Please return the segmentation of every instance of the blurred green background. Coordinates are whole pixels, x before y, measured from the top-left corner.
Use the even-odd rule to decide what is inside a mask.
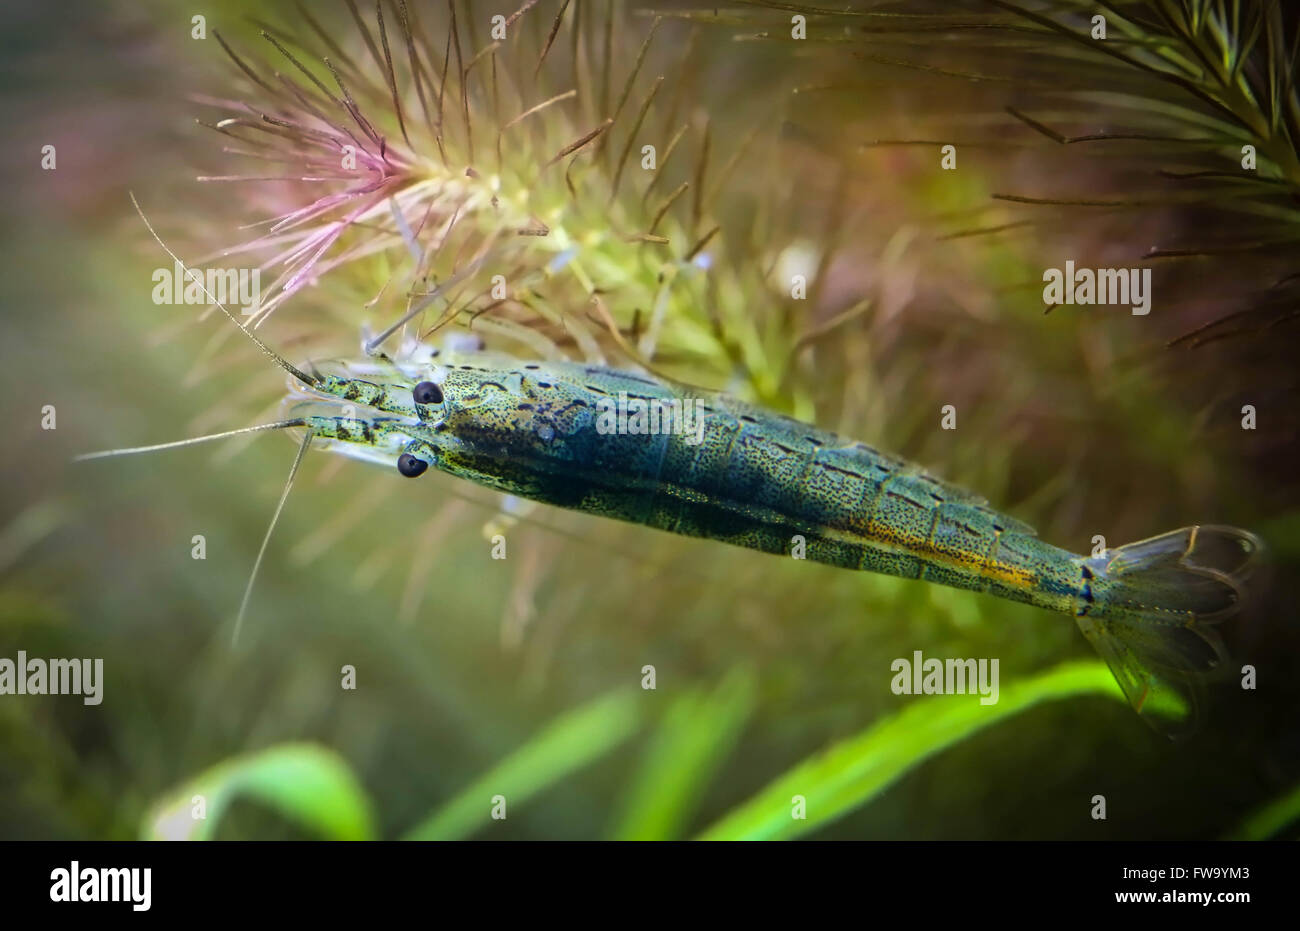
[[[1001,110],[1022,92],[1016,84],[967,83],[822,46],[817,51],[732,37],[790,17],[746,6],[727,21],[667,22],[648,68],[676,79],[690,70],[683,112],[709,113],[717,167],[757,120],[759,159],[738,161],[717,208],[716,265],[758,272],[793,245],[823,256],[816,299],[799,304],[759,285],[738,294],[748,316],[729,322],[739,354],[663,346],[675,374],[752,397],[906,456],[980,492],[1057,544],[1086,551],[1097,533],[1114,545],[1194,522],[1238,524],[1262,535],[1275,560],[1258,602],[1225,632],[1235,658],[1258,667],[1259,688],[1215,687],[1200,734],[1175,746],[1151,734],[1115,694],[1071,620],[962,592],[815,566],[538,508],[511,524],[496,496],[434,474],[414,484],[389,471],[310,454],[269,550],[239,645],[230,646],[230,623],[294,451],[282,437],[74,465],[77,452],[158,442],[272,419],[283,376],[195,308],[153,305],[151,271],[166,264],[127,201],[131,189],[182,256],[238,241],[256,195],[195,185],[194,176],[228,169],[187,94],[232,95],[233,71],[214,42],[190,39],[191,7],[154,2],[7,6],[3,31],[6,215],[0,279],[7,430],[0,515],[0,656],[104,657],[105,700],[0,695],[0,838],[128,838],[159,831],[229,838],[459,836],[526,838],[745,836],[1104,839],[1295,835],[1300,670],[1293,579],[1300,553],[1293,323],[1192,349],[1164,345],[1231,307],[1214,289],[1267,287],[1272,278],[1244,258],[1156,269],[1158,309],[1145,319],[1120,308],[1042,308],[1043,267],[1131,265],[1150,247],[1209,225],[1198,204],[1134,213],[1054,211],[1000,236],[951,236],[1024,219],[993,193],[1102,190],[1134,169],[1048,146]],[[967,695],[920,699],[890,693],[890,663],[919,649],[928,657],[999,657],[1003,703],[987,709]],[[319,311],[341,292],[320,291],[293,301],[259,332],[295,360],[303,327],[353,353],[362,321],[391,320],[396,309]],[[293,5],[217,2],[201,11],[230,38],[257,43],[247,12],[293,25]],[[634,54],[649,21],[629,15],[613,40]],[[509,559],[491,560],[487,525],[508,526]],[[958,141],[958,171],[940,171],[938,143]],[[185,819],[192,794],[208,797],[207,823]],[[789,819],[790,795],[808,796],[808,824]],[[320,15],[351,43],[345,8]],[[1257,431],[1239,428],[1243,403],[1259,407]],[[958,430],[939,430],[942,405],[958,407]],[[40,147],[57,145],[58,169],[41,171]],[[754,219],[778,188],[780,207],[762,225]],[[41,406],[56,406],[57,430],[41,430]],[[507,797],[508,818],[489,818],[494,795]],[[206,536],[207,559],[190,558],[193,535]],[[343,666],[356,667],[356,690],[339,688]],[[1095,794],[1107,797],[1107,819],[1090,818]],[[640,688],[645,665],[656,667],[657,688]],[[559,4],[542,4],[543,34]],[[593,29],[603,5],[583,3]]]

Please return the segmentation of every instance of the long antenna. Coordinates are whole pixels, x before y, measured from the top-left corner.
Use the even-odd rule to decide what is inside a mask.
[[[145,453],[174,448],[183,447],[244,434],[305,426],[306,422],[300,419],[296,419],[236,429],[219,433],[190,438],[166,443],[140,447],[106,450],[77,455],[73,458],[73,462],[127,455]]]
[[[365,352],[372,354],[395,332],[420,313],[430,304],[466,278],[476,273],[482,265],[487,255],[482,255],[441,284],[436,287],[419,301],[402,317],[388,328],[364,345]]]
[[[243,596],[232,635],[232,647],[237,644],[250,596],[273,532],[277,524],[305,454],[314,436],[314,431],[308,430],[293,462],[290,473],[265,535],[258,553]]]
[[[303,372],[288,362],[246,327],[206,288],[202,276],[192,272],[176,254],[161,238],[145,215],[132,191],[129,195],[134,208],[150,233],[160,246],[184,272],[187,279],[196,282],[206,295],[241,332],[246,336],[266,355],[305,385],[316,385],[320,380]]]

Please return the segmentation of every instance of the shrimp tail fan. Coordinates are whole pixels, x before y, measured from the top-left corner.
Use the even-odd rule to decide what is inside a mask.
[[[1084,578],[1089,580],[1090,598],[1078,611],[1077,624],[1110,668],[1133,708],[1156,730],[1174,739],[1194,731],[1201,703],[1199,697],[1206,680],[1226,670],[1228,657],[1216,626],[1236,614],[1247,600],[1247,583],[1261,561],[1264,545],[1251,533],[1229,526],[1200,525],[1180,529],[1080,559]]]

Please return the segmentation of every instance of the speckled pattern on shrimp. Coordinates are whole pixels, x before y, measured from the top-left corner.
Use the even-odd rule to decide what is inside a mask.
[[[447,366],[353,363],[306,386],[308,400],[289,409],[318,441],[350,456],[397,465],[402,474],[415,477],[430,468],[511,494],[579,511],[771,553],[799,556],[838,567],[884,573],[982,592],[1071,615],[1111,668],[1133,706],[1159,727],[1185,719],[1192,708],[1195,680],[1227,657],[1213,625],[1237,611],[1261,547],[1255,536],[1237,528],[1206,525],[1187,527],[1086,557],[1040,540],[1028,525],[991,508],[984,499],[929,475],[924,469],[791,418],[722,395],[690,389],[642,374],[568,362],[527,362],[470,354]],[[701,433],[602,430],[600,419],[616,398],[649,404],[696,404],[703,420]],[[335,415],[340,400],[370,403],[379,413],[366,432]],[[376,376],[358,386],[352,374],[363,369]]]

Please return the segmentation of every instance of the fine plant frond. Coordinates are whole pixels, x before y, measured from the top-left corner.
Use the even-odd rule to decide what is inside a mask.
[[[1063,162],[1057,190],[1005,190],[999,197],[1026,210],[1108,208],[1125,213],[1177,212],[1185,231],[1149,249],[1147,258],[1189,263],[1224,254],[1248,253],[1252,263],[1232,269],[1239,306],[1173,343],[1198,346],[1208,336],[1258,335],[1291,321],[1300,290],[1292,278],[1294,247],[1300,236],[1300,102],[1295,79],[1300,30],[1295,9],[1276,0],[1244,3],[1239,0],[1052,0],[963,0],[956,4],[913,4],[907,13],[872,2],[844,11],[805,3],[741,0],[739,12],[717,18],[704,9],[680,14],[699,22],[764,29],[734,36],[845,56],[867,69],[882,65],[929,80],[967,83],[986,108],[985,136],[963,144],[1011,147],[1033,142],[1088,150],[1087,157],[1114,167],[1114,188],[1101,197],[1069,187],[1070,162]],[[791,36],[791,14],[806,17],[806,39],[797,41]],[[933,126],[938,114],[921,112],[917,119]]]
[[[470,38],[468,7],[452,2],[442,17],[397,3],[389,14],[379,3],[372,21],[347,4],[362,52],[319,19],[305,18],[308,29],[257,23],[266,54],[258,57],[218,35],[243,91],[224,100],[204,100],[227,113],[201,124],[231,140],[230,154],[259,163],[258,170],[200,176],[207,183],[258,184],[261,204],[281,206],[248,227],[255,236],[217,254],[254,256],[274,278],[251,325],[260,326],[295,296],[341,277],[385,318],[370,346],[397,330],[402,338],[439,338],[445,328],[503,329],[525,340],[551,342],[549,357],[577,355],[600,362],[609,353],[625,364],[651,366],[653,357],[685,353],[696,362],[727,358],[713,343],[752,338],[732,331],[762,327],[739,300],[740,286],[722,292],[737,303],[704,310],[702,264],[740,278],[755,275],[753,263],[732,263],[716,217],[725,178],[744,157],[753,132],[718,146],[706,119],[681,109],[684,78],[666,74],[660,18],[628,26],[617,4],[598,12],[599,28],[578,25],[579,6],[558,3],[551,18],[528,2],[506,21],[506,39]],[[604,39],[634,36],[626,61]],[[573,46],[564,57],[551,52],[566,30]],[[324,330],[298,318],[309,345]],[[487,284],[500,273],[507,296]],[[647,141],[656,143],[650,162],[642,149]]]

